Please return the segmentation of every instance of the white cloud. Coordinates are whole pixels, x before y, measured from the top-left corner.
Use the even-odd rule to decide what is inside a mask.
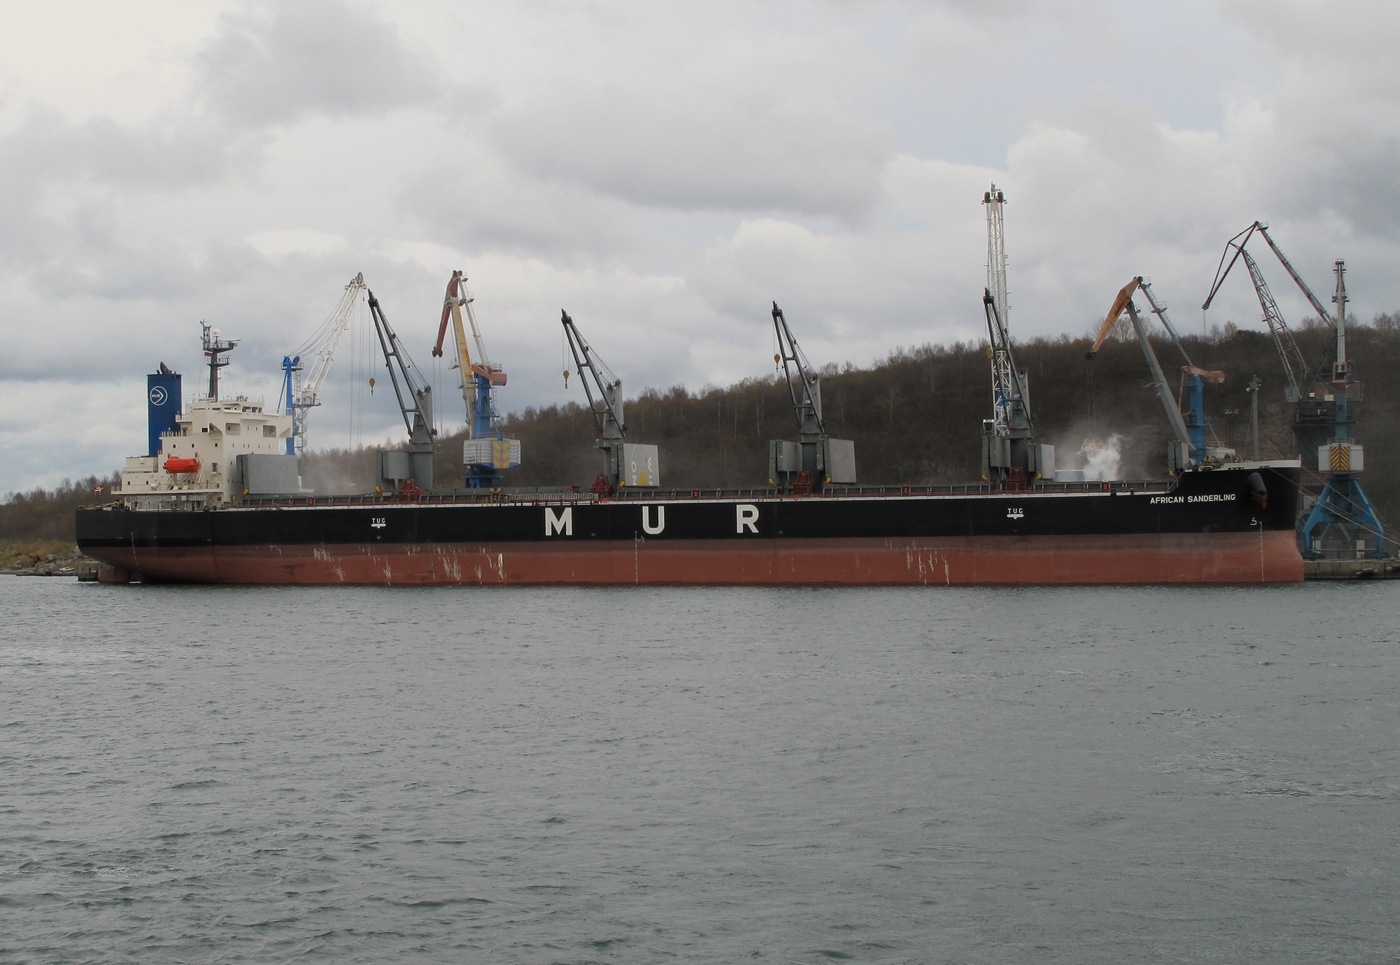
[[[403,41],[395,25],[370,7],[352,0],[302,0],[296,4],[264,3],[223,16],[220,30],[198,57],[207,104],[217,113],[252,125],[289,124],[312,114],[336,117],[376,115],[431,99],[439,93],[438,77]]]
[[[593,191],[641,205],[679,209],[773,210],[846,219],[859,219],[876,196],[884,137],[878,128],[828,103],[797,100],[785,103],[760,96],[744,98],[700,84],[684,98],[680,89],[637,91],[606,89],[562,98],[516,113],[499,123],[498,132],[507,160],[541,178],[576,182]]]
[[[142,0],[138,10],[129,5],[90,0],[55,0],[7,6],[4,28],[0,36],[0,127],[38,107],[49,109],[75,125],[94,118],[130,127],[152,124],[188,96],[193,52],[220,15],[218,5],[177,0]]]
[[[635,250],[640,240],[637,213],[625,201],[546,178],[527,176],[495,155],[468,145],[418,169],[403,185],[398,196],[405,210],[415,215],[434,236],[462,251],[510,251],[520,257],[543,256],[564,260],[605,258],[620,252]]]

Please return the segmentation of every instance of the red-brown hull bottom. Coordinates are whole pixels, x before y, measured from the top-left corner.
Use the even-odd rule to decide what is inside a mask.
[[[211,548],[105,549],[93,554],[113,568],[102,575],[107,582],[124,582],[127,577],[155,582],[281,585],[1058,585],[1087,584],[1229,584],[1302,582],[1304,568],[1292,532],[925,539],[838,539],[643,541],[569,547],[541,543],[459,544],[369,544],[346,546],[238,546]]]

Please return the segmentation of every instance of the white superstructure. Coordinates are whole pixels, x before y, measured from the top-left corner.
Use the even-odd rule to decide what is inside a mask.
[[[300,487],[295,481],[296,456],[286,456],[286,441],[292,435],[292,416],[265,412],[262,404],[241,396],[231,400],[198,399],[189,403],[177,419],[175,430],[161,435],[159,455],[127,457],[118,493],[133,508],[175,507],[202,508],[224,505],[247,493],[294,494]]]

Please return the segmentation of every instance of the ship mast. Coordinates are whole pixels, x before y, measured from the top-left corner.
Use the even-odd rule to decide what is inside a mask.
[[[209,374],[208,397],[211,401],[218,401],[218,370],[230,364],[227,359],[221,359],[220,356],[233,350],[238,344],[239,340],[223,340],[219,331],[206,321],[201,321],[202,331],[202,346],[204,355],[208,361]]]

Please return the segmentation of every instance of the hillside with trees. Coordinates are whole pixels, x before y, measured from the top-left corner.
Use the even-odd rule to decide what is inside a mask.
[[[861,484],[952,484],[979,478],[981,422],[991,414],[991,379],[986,344],[903,347],[869,368],[812,359],[821,369],[824,412],[830,435],[853,440]],[[1015,346],[1018,361],[1029,377],[1029,394],[1039,440],[1055,444],[1059,467],[1075,466],[1081,444],[1090,436],[1111,440],[1121,448],[1120,479],[1161,478],[1170,429],[1132,330],[1122,323],[1094,360],[1085,360],[1089,337],[1035,338]],[[728,387],[645,387],[645,373],[623,373],[629,440],[658,445],[664,488],[729,488],[767,485],[768,440],[795,438],[796,424],[786,383],[778,370]],[[1206,411],[1216,443],[1249,454],[1250,380],[1259,377],[1260,454],[1266,458],[1295,455],[1282,364],[1267,332],[1227,327],[1182,340],[1196,366],[1225,372],[1224,384],[1206,386]],[[1400,317],[1382,314],[1367,325],[1349,321],[1348,342],[1364,392],[1355,438],[1366,447],[1363,486],[1383,521],[1400,521]],[[576,400],[512,413],[502,422],[505,435],[522,440],[523,465],[507,472],[507,487],[589,487],[600,468],[591,417],[578,390]],[[113,478],[92,477],[48,492],[13,493],[0,508],[0,543],[73,539],[73,509]],[[367,450],[312,453],[303,464],[303,481],[319,493],[367,491],[374,485],[374,453]],[[1322,360],[1331,354],[1332,330],[1318,320],[1306,320],[1294,332],[1304,358]],[[462,433],[440,438],[436,472],[440,488],[460,483]],[[1165,336],[1153,340],[1155,353],[1175,388],[1180,358]],[[1315,467],[1315,453],[1304,453],[1304,465]]]
[[[79,506],[91,503],[111,491],[117,480],[115,473],[108,477],[91,476],[75,482],[67,481],[52,490],[36,489],[27,492],[10,494],[0,506],[0,569],[32,568],[51,556],[60,559],[72,557],[75,537],[75,511]]]

